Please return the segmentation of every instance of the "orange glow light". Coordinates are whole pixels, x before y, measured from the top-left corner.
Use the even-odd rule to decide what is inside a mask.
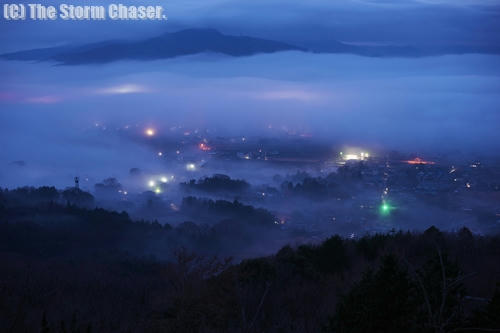
[[[211,147],[204,143],[200,143],[199,146],[199,148],[203,151],[210,151],[211,149]]]
[[[412,165],[419,164],[424,164],[422,165],[431,164],[435,164],[435,162],[431,161],[426,161],[418,157],[417,157],[412,160],[404,161],[407,163]]]

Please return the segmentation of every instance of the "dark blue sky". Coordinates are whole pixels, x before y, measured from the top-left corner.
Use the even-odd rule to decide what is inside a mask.
[[[180,0],[164,2],[157,0],[145,0],[143,1],[126,1],[124,3],[161,5],[165,6],[169,20],[165,22],[118,22],[114,21],[96,22],[65,22],[60,20],[52,22],[12,22],[0,21],[0,51],[10,51],[44,46],[119,38],[138,38],[190,27],[207,27],[216,28],[226,33],[245,34],[297,43],[307,47],[325,47],[333,40],[357,43],[382,44],[429,45],[499,45],[500,17],[500,1],[486,0],[475,1],[469,0],[440,1],[388,0],[379,1],[347,0],[332,1],[328,0],[301,1],[293,0],[254,1],[194,0]],[[71,4],[87,4],[100,5],[100,2],[86,0],[76,2],[72,1],[64,2]],[[44,4],[58,4],[62,2],[48,1]]]

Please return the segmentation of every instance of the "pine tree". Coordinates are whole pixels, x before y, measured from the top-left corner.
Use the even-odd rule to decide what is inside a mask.
[[[45,311],[44,311],[42,316],[41,327],[40,332],[43,333],[49,333],[50,331],[50,329],[49,324],[47,320]]]

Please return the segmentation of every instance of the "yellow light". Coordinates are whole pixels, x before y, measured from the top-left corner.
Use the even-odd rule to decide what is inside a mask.
[[[155,190],[155,192],[156,194],[160,194],[161,193],[161,189],[157,187]]]
[[[154,136],[156,132],[155,131],[155,130],[151,128],[148,128],[145,130],[145,134],[148,136]]]
[[[344,160],[358,160],[361,158],[356,154],[347,154],[343,156]]]

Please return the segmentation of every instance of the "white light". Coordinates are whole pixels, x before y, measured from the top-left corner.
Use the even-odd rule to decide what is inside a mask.
[[[155,131],[155,130],[151,128],[148,128],[145,130],[145,134],[148,136],[154,136],[156,132]]]
[[[343,156],[344,160],[358,160],[361,158],[356,154],[347,154]]]
[[[109,95],[131,94],[136,93],[144,93],[150,91],[145,87],[140,85],[134,84],[125,84],[123,85],[119,85],[106,88],[97,90],[97,93]]]
[[[160,179],[162,183],[167,183],[168,181],[167,177],[161,177],[161,179]]]
[[[186,169],[190,171],[195,171],[196,169],[196,165],[194,163],[190,163],[186,165]]]
[[[156,181],[150,180],[148,184],[150,188],[151,187],[154,187],[156,185],[155,182]]]
[[[162,152],[158,152],[158,156],[162,156],[164,154]]]

